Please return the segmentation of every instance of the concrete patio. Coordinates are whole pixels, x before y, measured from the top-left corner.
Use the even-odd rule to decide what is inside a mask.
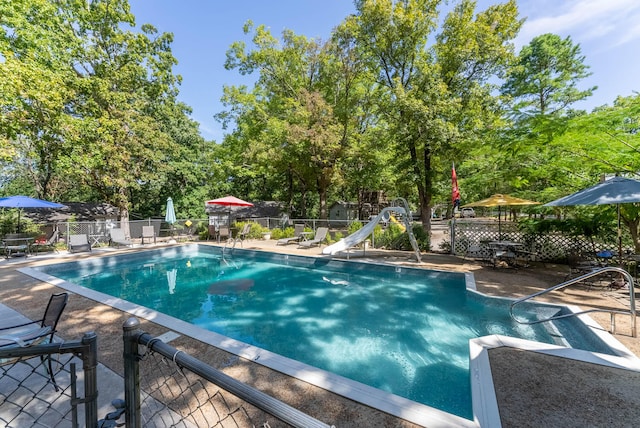
[[[640,419],[640,365],[630,369],[581,361],[548,353],[504,347],[487,349],[502,427],[541,426],[632,426]],[[312,415],[340,426],[387,426],[410,427],[419,426],[277,373],[273,373],[251,362],[242,362],[223,370],[236,378],[255,384],[260,389]],[[418,265],[412,253],[380,250],[357,251],[350,254],[350,258],[418,267],[473,273],[478,291],[489,295],[513,297],[526,296],[562,282],[569,268],[563,265],[536,265],[518,270],[487,267],[475,262],[446,254],[428,253],[422,255],[422,263]],[[77,338],[87,331],[95,331],[99,337],[99,361],[117,376],[122,375],[122,325],[131,315],[85,297],[72,295],[61,324],[59,335],[68,339]],[[0,302],[33,320],[41,316],[42,302],[59,289],[51,284],[40,282],[15,270],[20,267],[139,250],[142,246],[117,250],[109,248],[92,252],[69,255],[64,252],[0,261]],[[628,294],[605,289],[574,287],[565,291],[547,295],[544,300],[586,308],[591,307],[623,308],[628,305]],[[171,344],[195,355],[217,368],[221,359],[220,352],[201,342],[182,336]],[[320,248],[300,248],[296,245],[279,246],[272,240],[248,240],[243,243],[244,248],[293,254],[320,255]],[[640,354],[640,339],[631,337],[629,316],[618,316],[615,338],[636,356]],[[168,328],[142,319],[142,329],[153,335],[164,334]],[[591,317],[607,330],[610,320],[608,314],[596,313]],[[150,248],[170,245],[163,243],[143,246]],[[104,393],[112,398],[113,391]]]

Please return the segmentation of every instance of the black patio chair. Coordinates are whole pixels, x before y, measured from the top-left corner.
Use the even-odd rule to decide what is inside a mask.
[[[68,301],[68,293],[64,292],[51,295],[42,319],[0,328],[0,348],[11,346],[32,346],[44,343],[53,343],[54,336],[56,332],[57,325],[66,306]],[[41,356],[41,360],[48,359],[48,373],[56,391],[60,390],[54,376],[51,355]],[[3,365],[16,361],[10,360],[0,362]],[[37,324],[41,326],[29,329],[28,326]]]

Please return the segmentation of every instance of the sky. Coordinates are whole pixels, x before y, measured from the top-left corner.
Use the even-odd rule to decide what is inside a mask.
[[[241,76],[236,70],[225,70],[224,65],[227,50],[234,41],[245,41],[250,47],[250,36],[243,34],[243,24],[250,19],[256,25],[264,25],[278,38],[286,28],[309,38],[327,40],[333,28],[355,11],[352,0],[130,0],[131,10],[135,16],[137,26],[146,23],[152,24],[161,32],[174,33],[172,51],[178,62],[173,72],[182,76],[179,99],[193,109],[192,119],[199,123],[201,135],[208,140],[222,141],[225,132],[213,116],[224,109],[220,101],[224,85],[252,84],[254,77]],[[564,37],[570,36],[573,42],[579,45],[592,74],[579,85],[580,89],[597,86],[593,96],[573,106],[589,111],[595,107],[612,103],[619,96],[629,96],[640,90],[640,12],[640,0],[517,0],[520,16],[526,20],[515,42],[517,51],[534,37],[546,33],[554,33]],[[479,11],[499,0],[477,0]]]

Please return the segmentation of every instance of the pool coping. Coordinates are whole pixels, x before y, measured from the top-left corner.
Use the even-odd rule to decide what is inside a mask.
[[[147,308],[46,274],[36,269],[27,267],[16,270],[37,279],[152,322],[285,374],[304,381],[344,397],[417,424],[433,427],[448,427],[453,426],[466,427],[501,426],[487,353],[490,348],[509,343],[515,348],[522,344],[524,350],[535,350],[551,348],[579,351],[574,349],[504,336],[487,336],[470,340],[470,365],[473,421],[381,390],[341,376],[207,330]],[[580,319],[612,349],[627,361],[630,356],[640,361],[618,341],[587,315],[578,315]],[[468,290],[484,295],[477,291],[473,273],[430,269],[437,272],[454,273],[464,276]],[[374,264],[398,268],[394,263],[335,260],[342,263]],[[552,305],[567,308],[574,313],[580,309],[569,305]],[[240,250],[270,255],[274,253],[257,250]],[[296,258],[315,259],[319,257],[295,255]],[[418,271],[422,269],[402,266],[402,269]],[[504,297],[489,296],[493,298],[512,300]],[[99,257],[114,254],[95,254]]]
[[[499,407],[495,390],[489,355],[491,349],[502,347],[506,347],[579,361],[620,369],[631,370],[640,372],[640,359],[627,351],[621,355],[611,355],[586,351],[577,349],[531,341],[502,335],[492,335],[469,340],[470,356],[470,367],[473,409],[475,421],[478,427],[501,427]],[[612,337],[614,341],[619,343],[616,339]]]

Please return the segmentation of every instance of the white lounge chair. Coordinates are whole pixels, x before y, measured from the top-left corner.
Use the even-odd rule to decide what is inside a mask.
[[[315,237],[311,240],[303,241],[299,242],[299,246],[309,248],[315,246],[319,246],[326,240],[328,232],[328,227],[319,227],[316,231]]]
[[[71,253],[79,251],[91,251],[92,249],[91,245],[88,240],[88,236],[85,234],[79,234],[75,235],[69,235],[68,244],[68,249]]]
[[[109,230],[110,240],[110,245],[120,246],[121,245],[127,246],[131,246],[132,242],[125,237],[124,230],[120,228],[114,228]]]
[[[302,234],[304,231],[304,224],[295,224],[294,227],[294,236],[292,237],[282,238],[277,241],[276,245],[287,245],[291,243],[298,242],[302,239]]]

